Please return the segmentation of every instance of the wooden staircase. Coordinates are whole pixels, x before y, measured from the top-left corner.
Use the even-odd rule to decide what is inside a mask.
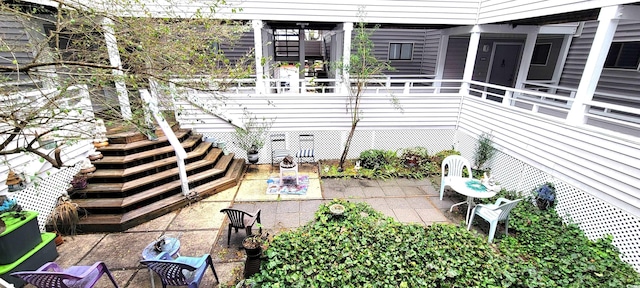
[[[127,133],[108,136],[110,145],[98,149],[105,157],[91,162],[98,168],[90,176],[87,188],[71,192],[72,200],[87,213],[81,220],[77,230],[83,232],[117,232],[125,230],[182,207],[204,196],[214,194],[237,185],[244,170],[245,159],[234,159],[234,153],[224,155],[221,149],[211,147],[211,143],[203,142],[201,136],[187,129],[176,129],[175,134],[188,154],[185,161],[191,197],[185,197],[182,193],[175,153],[165,135],[159,135],[159,140],[151,141],[138,133]]]

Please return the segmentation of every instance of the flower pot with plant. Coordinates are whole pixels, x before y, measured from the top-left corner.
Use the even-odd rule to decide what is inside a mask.
[[[537,187],[534,193],[537,207],[542,210],[546,210],[553,207],[555,203],[556,196],[556,192],[554,184],[549,182],[547,182]]]
[[[263,234],[257,234],[251,235],[245,238],[242,242],[243,247],[247,254],[247,258],[245,262],[244,278],[249,278],[253,275],[259,272],[261,262],[262,248],[264,244],[268,238],[268,233]]]
[[[68,195],[63,195],[58,198],[56,206],[54,208],[50,217],[51,223],[56,233],[64,235],[76,235],[77,226],[80,221],[80,216],[78,204],[72,202]]]
[[[269,120],[264,118],[260,119],[253,115],[249,112],[245,112],[244,120],[244,128],[240,127],[236,127],[234,135],[235,139],[234,143],[240,148],[247,152],[247,159],[249,163],[254,164],[258,162],[260,149],[264,146],[267,135],[274,121],[275,120]]]

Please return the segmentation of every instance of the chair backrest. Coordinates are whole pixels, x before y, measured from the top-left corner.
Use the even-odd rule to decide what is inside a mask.
[[[144,260],[140,262],[146,265],[150,269],[157,273],[160,277],[163,283],[167,285],[176,286],[183,286],[188,285],[192,282],[193,278],[191,274],[197,268],[190,265],[170,260]]]
[[[442,163],[442,177],[462,177],[463,175],[463,170],[465,166],[467,168],[468,178],[472,178],[472,173],[470,163],[467,159],[459,155],[450,155],[445,158]],[[446,172],[446,176],[445,175]]]
[[[66,279],[76,280],[80,279],[69,274],[62,272],[34,271],[24,271],[20,272],[16,272],[11,274],[22,279],[26,282],[40,288],[68,288],[68,286],[62,281]]]
[[[501,221],[507,219],[511,210],[518,204],[518,202],[522,200],[522,198],[514,200],[509,200],[502,198],[506,202],[499,206],[495,209],[493,210],[501,210],[501,211],[498,217],[498,221]]]
[[[299,140],[300,150],[306,150],[310,149],[313,150],[314,148],[314,135],[312,134],[300,134],[299,136]]]
[[[271,146],[271,150],[273,151],[286,149],[286,139],[285,134],[271,134],[270,136]]]
[[[226,209],[221,209],[220,212],[225,213],[226,213],[229,218],[230,223],[233,227],[240,228],[245,228],[244,218],[245,214],[249,214],[248,213],[240,210],[229,208],[224,208]]]

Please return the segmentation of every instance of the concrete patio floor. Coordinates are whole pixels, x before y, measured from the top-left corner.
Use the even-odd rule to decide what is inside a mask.
[[[311,220],[319,205],[335,198],[366,202],[379,211],[402,222],[429,225],[435,222],[451,222],[447,217],[453,217],[447,210],[455,202],[447,198],[440,202],[438,193],[430,179],[418,180],[403,179],[379,180],[351,179],[319,179],[316,166],[302,163],[299,174],[309,176],[309,188],[306,195],[266,195],[268,177],[278,176],[278,169],[269,165],[250,165],[244,175],[241,184],[188,206],[120,233],[85,234],[65,237],[65,243],[58,247],[59,257],[55,260],[63,267],[75,265],[90,265],[98,261],[104,261],[121,287],[151,287],[149,270],[139,264],[142,249],[163,234],[177,235],[181,241],[180,256],[200,256],[207,253],[212,255],[220,283],[215,282],[212,272],[208,271],[200,287],[233,286],[242,276],[245,256],[240,244],[245,235],[244,231],[232,232],[231,243],[227,246],[227,222],[220,209],[231,207],[252,212],[260,208],[263,229],[272,234],[301,226]],[[96,287],[113,287],[104,276]],[[156,287],[162,287],[159,277],[155,276]]]

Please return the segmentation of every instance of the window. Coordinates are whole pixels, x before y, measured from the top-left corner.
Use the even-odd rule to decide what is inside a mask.
[[[390,43],[389,50],[389,60],[410,60],[412,59],[412,55],[413,43]]]
[[[536,44],[534,48],[532,57],[531,61],[531,65],[539,65],[546,66],[549,56],[551,48],[551,43],[542,43],[540,44]]]
[[[612,43],[604,65],[605,68],[634,69],[635,71],[638,67],[640,60],[640,41],[633,42],[616,42]]]

